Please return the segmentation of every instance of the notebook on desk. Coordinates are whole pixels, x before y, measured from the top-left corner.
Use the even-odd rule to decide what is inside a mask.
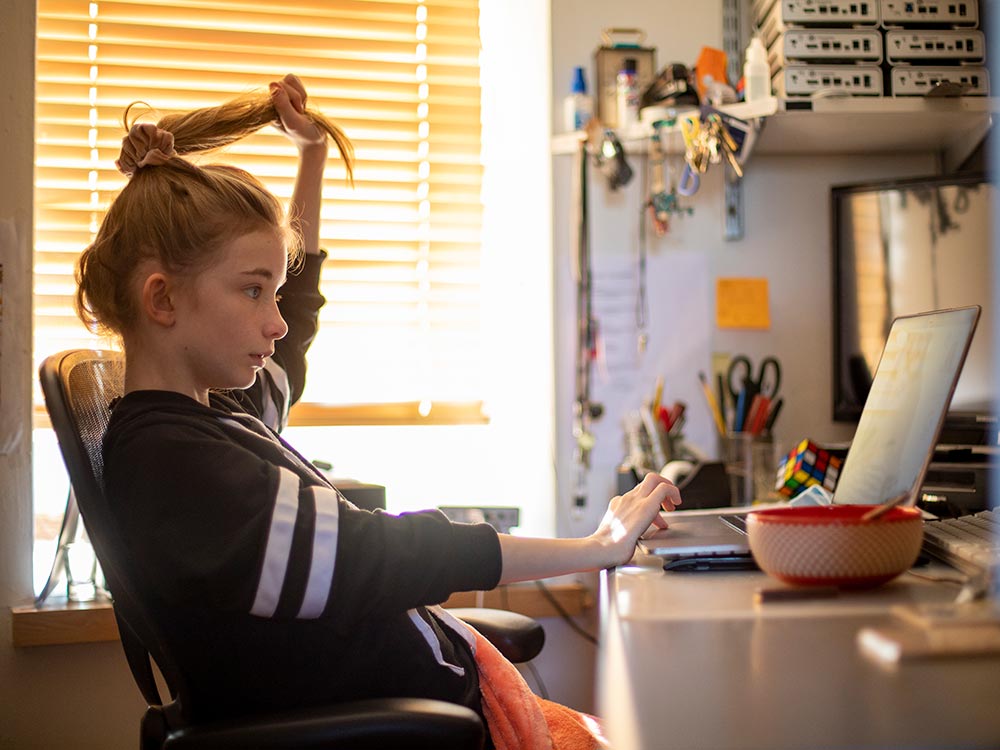
[[[831,501],[842,504],[878,504],[908,491],[910,505],[915,503],[975,330],[981,310],[975,306],[897,317],[893,322],[872,381],[872,385]],[[730,516],[753,512],[748,506],[713,511],[676,511],[666,516],[669,527],[639,541],[641,550],[663,558],[666,569],[700,569],[713,567],[713,560],[721,567],[751,563],[746,534]]]

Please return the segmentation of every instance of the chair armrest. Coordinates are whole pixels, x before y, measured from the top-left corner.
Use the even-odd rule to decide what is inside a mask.
[[[414,750],[481,750],[484,740],[484,726],[476,713],[465,707],[437,700],[409,698],[389,698],[348,702],[318,709],[204,724],[171,732],[163,746],[164,750],[244,750],[251,747],[257,750],[305,750],[322,748],[326,750],[389,750],[395,748]]]
[[[488,640],[512,663],[522,663],[532,660],[541,650],[545,641],[545,631],[539,622],[528,616],[504,610],[485,608],[449,608],[448,612],[472,626]]]

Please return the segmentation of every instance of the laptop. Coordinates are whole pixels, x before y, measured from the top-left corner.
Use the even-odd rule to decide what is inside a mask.
[[[831,501],[836,504],[878,504],[908,492],[908,506],[916,502],[981,312],[979,305],[896,317],[893,322],[872,381],[872,385]],[[749,506],[697,511],[674,511],[666,516],[670,528],[660,530],[639,541],[642,551],[664,558],[664,569],[687,570],[754,567],[746,535],[736,517],[753,511]]]

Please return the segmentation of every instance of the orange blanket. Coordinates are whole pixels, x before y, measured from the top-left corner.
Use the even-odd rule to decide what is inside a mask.
[[[471,628],[476,638],[475,656],[479,674],[483,710],[490,734],[497,750],[600,750],[609,747],[602,733],[600,723],[596,718],[534,695],[518,670],[482,635]]]

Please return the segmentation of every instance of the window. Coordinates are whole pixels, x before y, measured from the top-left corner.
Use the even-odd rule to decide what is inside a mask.
[[[310,377],[304,397],[291,418],[300,424],[388,424],[475,423],[484,421],[480,302],[481,192],[482,180],[479,63],[479,9],[477,0],[298,0],[281,4],[266,0],[39,0],[37,73],[35,360],[64,348],[96,344],[73,314],[73,261],[95,234],[105,208],[124,180],[114,166],[123,133],[120,117],[126,105],[139,99],[164,112],[213,105],[291,70],[307,82],[311,104],[335,118],[354,141],[357,158],[354,189],[346,184],[344,170],[332,157],[326,174],[321,242],[329,254],[321,284],[328,303],[321,315],[322,330],[310,353]],[[282,200],[291,197],[296,155],[280,133],[265,131],[234,146],[222,157],[258,174]]]
[[[483,421],[477,404],[456,393],[451,415],[467,424],[445,424],[448,411],[436,400],[427,418],[417,418],[418,393],[396,404],[358,405],[314,412],[343,426],[291,426],[285,435],[304,455],[333,462],[334,474],[385,485],[390,512],[399,512],[441,505],[515,505],[522,508],[520,534],[549,535],[555,531],[552,255],[548,4],[530,0],[480,0],[482,47],[483,228],[480,259],[460,266],[468,279],[481,261],[478,289],[468,284],[461,294],[479,297],[464,308],[469,318],[482,314],[482,350],[470,343],[469,352],[484,359],[482,396],[491,419]],[[149,80],[129,89],[110,74],[112,62],[97,50],[99,88],[115,95],[97,107],[97,157],[90,148],[90,4],[76,0],[39,0],[36,173],[36,359],[58,349],[95,344],[72,312],[72,263],[89,240],[93,221],[124,180],[113,166],[123,132],[118,121],[125,104],[142,97],[166,110],[178,106],[173,99],[154,97],[161,73],[146,71]],[[366,182],[395,184],[376,177],[391,170],[370,155],[390,137],[374,138],[368,147],[360,134],[383,132],[378,119],[389,105],[373,105],[377,118],[349,117],[330,93],[337,81],[317,90],[324,67],[303,51],[296,65],[274,71],[256,50],[234,73],[241,83],[228,85],[224,74],[201,75],[199,84],[186,86],[199,103],[208,104],[290,70],[303,74],[314,101],[337,117],[359,148],[355,190],[346,187],[332,159],[323,217],[330,227],[351,219],[358,226]],[[34,433],[35,590],[39,591],[51,564],[68,484],[54,436],[42,416]],[[329,348],[339,356],[323,376],[314,347],[310,354],[310,384],[325,386],[339,399],[346,393],[337,366],[366,372],[356,353],[343,344]],[[343,261],[333,252],[327,262],[327,314],[348,300],[344,297],[362,264]],[[326,9],[377,8],[401,14],[402,3],[370,3],[347,0],[314,0],[311,5]],[[198,8],[232,9],[237,2],[187,0],[182,8],[156,12],[159,18],[187,17]],[[280,159],[293,158],[282,136],[263,133],[272,153],[257,159],[273,170]],[[395,360],[383,369],[396,387],[411,376],[407,364]],[[470,189],[467,203],[454,205],[451,215],[473,219],[479,209]],[[429,24],[439,4],[455,14],[470,4],[427,2]],[[101,20],[111,8],[130,9],[134,4],[101,2],[96,9]],[[480,105],[477,95],[463,89],[461,112]],[[215,36],[215,57],[225,52],[219,41],[236,32],[229,28]],[[450,236],[474,236],[471,223],[459,226]],[[334,332],[328,324],[314,343],[316,348]],[[419,204],[391,204],[415,216]],[[322,393],[306,396],[321,405],[332,399]],[[135,44],[121,53],[144,54],[146,48]],[[364,74],[380,66],[357,61]],[[371,425],[347,424],[358,414]],[[431,244],[431,259],[447,259]],[[290,169],[284,179],[284,195],[290,190]],[[442,195],[427,185],[432,202]],[[45,414],[38,394],[35,414]],[[414,20],[418,3],[407,3]],[[480,171],[465,164],[466,175]]]

